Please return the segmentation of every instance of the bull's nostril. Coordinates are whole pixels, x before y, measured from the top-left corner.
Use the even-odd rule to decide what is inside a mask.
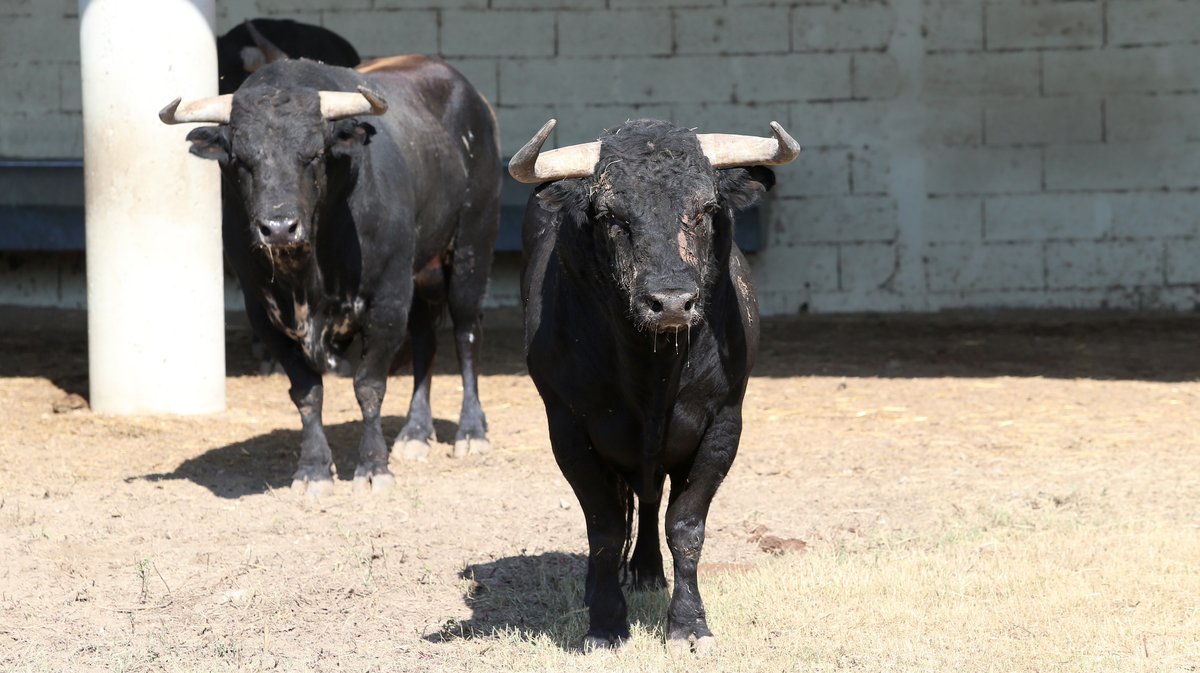
[[[650,305],[652,312],[658,313],[662,311],[663,307],[662,303],[657,300],[652,300]]]
[[[271,230],[268,226],[264,225],[260,225],[259,230],[263,237],[269,237],[271,234]]]
[[[290,233],[295,233],[298,227],[298,221],[296,221],[292,223],[292,224],[288,229],[289,234]]]
[[[693,306],[693,301],[691,300],[687,300],[684,305],[684,309],[685,311],[689,311],[691,310]]]

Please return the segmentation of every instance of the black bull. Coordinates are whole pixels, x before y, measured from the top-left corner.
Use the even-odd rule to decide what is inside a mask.
[[[696,134],[664,122],[641,120],[610,130],[596,143],[538,154],[552,123],[513,158],[509,171],[525,183],[547,180],[528,201],[523,230],[525,261],[522,279],[528,369],[545,404],[554,456],[581,503],[590,547],[585,595],[591,617],[584,648],[617,646],[630,636],[619,574],[631,541],[635,493],[638,499],[636,544],[627,565],[634,588],[666,587],[658,530],[658,516],[665,478],[672,480],[664,523],[674,567],[674,591],[669,605],[666,637],[669,645],[702,651],[713,644],[696,578],[709,504],[736,456],[741,430],[741,404],[759,340],[758,309],[746,261],[733,242],[733,211],[750,205],[775,182],[772,171],[757,164],[787,163],[799,148],[776,124],[776,140]]]
[[[412,341],[414,386],[408,418],[395,443],[408,458],[424,459],[434,432],[429,397],[437,321],[447,305],[454,327],[464,393],[454,454],[487,451],[486,420],[477,393],[481,312],[499,219],[500,161],[495,118],[487,103],[460,74],[441,61],[419,55],[377,60],[354,70],[302,60],[283,60],[263,66],[234,94],[168,107],[160,114],[166,122],[215,121],[220,125],[195,128],[187,135],[194,155],[219,161],[225,183],[223,244],[241,284],[251,325],[286,371],[303,426],[299,461],[292,487],[317,495],[332,489],[332,457],[322,424],[322,373],[357,335],[364,351],[354,376],[354,388],[364,421],[354,488],[387,489],[393,484],[380,417],[387,376],[394,367],[407,329]]]
[[[334,65],[350,67],[356,66],[362,61],[353,46],[338,34],[322,27],[298,22],[288,19],[270,19],[259,18],[237,25],[216,39],[220,94],[235,92],[250,74],[267,63],[284,58],[306,58]]]

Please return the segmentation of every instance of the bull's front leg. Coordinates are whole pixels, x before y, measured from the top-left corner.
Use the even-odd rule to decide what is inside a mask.
[[[601,459],[593,448],[585,430],[564,404],[547,398],[546,404],[550,438],[555,458],[563,474],[575,493],[585,518],[589,549],[584,601],[589,610],[589,627],[583,642],[584,651],[621,647],[630,637],[626,601],[620,585],[619,570],[627,537],[625,522],[626,489],[618,473]]]
[[[331,451],[323,429],[322,413],[323,401],[322,376],[307,363],[299,346],[279,332],[270,322],[258,299],[247,293],[245,297],[248,317],[255,332],[282,366],[291,384],[289,394],[301,416],[302,428],[299,463],[293,476],[292,491],[313,496],[327,495],[333,492],[333,465]]]
[[[671,495],[665,518],[667,540],[674,564],[674,587],[668,611],[666,640],[668,647],[704,655],[715,647],[716,641],[706,622],[706,613],[697,584],[697,570],[704,542],[706,520],[711,502],[721,482],[731,466],[736,453],[741,431],[741,407],[729,407],[720,412],[704,435],[695,458],[687,469],[671,474]]]
[[[354,378],[354,388],[363,418],[363,432],[359,448],[359,463],[356,469],[353,483],[355,492],[371,491],[384,492],[393,489],[395,480],[388,467],[388,444],[383,434],[381,418],[382,404],[386,391],[388,370],[402,344],[406,325],[408,301],[381,303],[372,307],[362,334],[362,357]],[[404,299],[411,300],[411,288]]]

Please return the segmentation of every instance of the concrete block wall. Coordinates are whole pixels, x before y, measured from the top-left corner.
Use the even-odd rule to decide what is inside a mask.
[[[640,115],[664,118],[706,131],[766,134],[769,120],[782,122],[806,148],[799,162],[777,171],[779,182],[767,206],[767,245],[751,259],[765,312],[922,311],[950,308],[1082,308],[1195,309],[1200,296],[1200,0],[251,0],[218,2],[220,32],[251,16],[287,17],[323,25],[346,35],[366,57],[413,51],[440,54],[461,69],[496,106],[506,153],[514,151],[551,115],[560,119],[552,144],[592,140],[603,128]],[[78,4],[73,0],[0,0],[0,157],[79,157]],[[490,300],[493,305],[517,304],[517,259],[500,258]]]

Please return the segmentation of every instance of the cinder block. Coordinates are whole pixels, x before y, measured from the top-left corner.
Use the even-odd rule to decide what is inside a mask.
[[[49,112],[60,110],[62,102],[61,74],[64,69],[74,71],[76,80],[79,80],[79,66],[62,66],[52,63],[39,64],[39,63],[0,68],[0,91],[4,92],[0,100],[0,114],[7,115],[12,113]]]
[[[788,131],[803,145],[837,146],[842,145],[884,145],[917,136],[922,144],[928,146],[978,146],[982,143],[983,105],[979,99],[953,98],[927,99],[923,111],[917,116],[904,117],[896,114],[898,110],[894,104],[876,101],[841,101],[792,104],[791,109],[792,124]]]
[[[1187,284],[1191,285],[1200,284],[1200,244],[1200,240],[1191,237],[1190,239],[1169,241],[1166,247],[1167,260],[1166,265],[1166,282],[1171,285]]]
[[[985,239],[997,241],[1037,241],[1061,239],[1093,239],[1103,237],[1107,232],[1111,218],[1110,206],[1104,195],[1078,194],[1038,194],[1034,195],[993,197],[986,200],[984,208],[984,225]]]
[[[779,199],[773,202],[771,212],[773,239],[787,245],[820,242],[878,242],[895,240],[897,233],[897,216],[895,202],[889,197],[865,196],[841,196],[837,197],[816,197],[800,199]]]
[[[707,7],[720,6],[724,4],[723,0],[609,0],[609,6],[614,9],[623,8],[686,7]],[[571,0],[563,0],[569,4]],[[600,4],[604,4],[602,0]]]
[[[851,161],[851,190],[853,194],[872,195],[887,195],[890,190],[891,153],[888,149],[879,147],[868,147],[853,150],[850,155]]]
[[[673,115],[671,106],[660,104],[612,104],[600,106],[594,105],[572,105],[566,101],[555,106],[558,123],[556,130],[560,144],[565,145],[595,140],[605,131],[616,127],[629,120],[644,119],[658,119],[671,121]],[[538,127],[534,127],[530,133],[536,131]]]
[[[997,101],[987,105],[985,121],[985,137],[988,145],[1015,145],[1069,143],[1100,141],[1102,137],[1101,106],[1100,100],[1095,98],[1070,96],[1072,97],[1035,98]]]
[[[578,103],[601,102],[618,100],[619,62],[606,59],[580,59],[560,58],[555,60],[539,59],[505,59],[499,61],[499,102],[506,106],[520,106],[534,104],[552,104],[561,99]]]
[[[847,51],[882,50],[887,47],[895,27],[896,18],[894,9],[887,4],[835,4],[828,6],[814,6],[798,7],[792,10],[792,50],[797,51]]]
[[[1103,38],[1102,6],[1096,2],[1058,2],[1049,4],[993,3],[986,5],[986,43],[988,49],[1021,49],[1101,46]]]
[[[604,7],[604,0],[490,0],[490,6],[494,9],[596,9]]]
[[[448,10],[441,12],[440,43],[441,53],[450,56],[552,56],[555,52],[555,15],[551,12]]]
[[[78,18],[36,13],[28,16],[15,16],[6,19],[0,31],[0,64],[39,62],[60,63],[78,63],[80,59],[80,30]]]
[[[325,12],[322,16],[322,25],[348,39],[364,59],[410,53],[438,54],[437,12],[413,10],[402,12],[353,11]]]
[[[839,245],[839,287],[843,290],[873,290],[885,288],[896,274],[898,265],[897,249],[892,243],[855,243]]]
[[[853,58],[853,73],[852,96],[858,99],[893,99],[905,88],[906,78],[901,71],[895,58],[889,54],[871,54],[856,54]]]
[[[994,243],[981,245],[977,243],[933,243],[927,249],[924,255],[927,288],[934,292],[992,290],[1009,290],[1036,289],[1044,287],[1043,251],[1039,243]]]
[[[786,291],[834,291],[838,289],[838,250],[836,245],[779,245],[768,247],[751,257],[752,274],[759,292]]]
[[[731,71],[737,100],[744,102],[796,101],[826,100],[849,97],[851,93],[851,77],[850,56],[837,54],[809,54],[805,55],[732,57],[723,60],[729,62],[726,67]],[[701,87],[704,80],[702,76],[693,84]]]
[[[32,15],[36,9],[33,0],[0,0],[0,17],[24,17]]]
[[[929,193],[939,195],[959,195],[1039,191],[1041,184],[1041,161],[1040,150],[1034,149],[968,148],[930,150],[926,154],[926,184]]]
[[[803,147],[816,146],[872,145],[887,142],[889,134],[886,124],[889,111],[889,104],[873,101],[818,102],[791,104],[790,111],[791,124],[787,128],[789,132]]]
[[[1197,7],[1195,2],[1179,0],[1149,0],[1138,2],[1112,2],[1107,5],[1107,32],[1109,44],[1122,46],[1143,45],[1200,41],[1200,23],[1197,19]]]
[[[925,98],[925,111],[921,118],[927,123],[921,134],[921,142],[928,146],[939,147],[976,146],[983,144],[983,103],[980,99],[962,98]]]
[[[1046,187],[1051,190],[1072,190],[1191,188],[1200,187],[1200,155],[1192,146],[1175,143],[1156,143],[1152,144],[1122,144],[1051,146],[1045,149]]]
[[[508,107],[499,107],[495,110],[500,131],[501,157],[510,157],[527,142],[546,121],[557,116],[552,106],[544,105]],[[556,127],[555,131],[545,145],[547,150],[560,145],[555,136],[560,130]],[[576,141],[568,141],[569,144]]]
[[[1110,97],[1105,104],[1106,137],[1109,142],[1168,141],[1191,141],[1200,140],[1200,96],[1193,94],[1172,95],[1168,94],[1128,94]]]
[[[983,0],[924,0],[924,21],[925,45],[927,50],[932,52],[956,50],[981,50],[983,46]]]
[[[711,56],[683,56],[667,59],[645,58],[619,60],[618,102],[647,103],[664,103],[671,102],[694,103],[725,100],[732,96],[733,84],[738,72],[738,64],[730,59]]]
[[[71,113],[81,112],[82,108],[81,99],[81,70],[79,64],[69,64],[58,67],[60,95],[60,111]],[[8,90],[4,86],[0,84],[0,90]]]
[[[675,46],[678,54],[738,54],[785,53],[789,51],[789,22],[787,8],[741,8],[737,9],[702,9],[674,12]]]
[[[1109,194],[1106,199],[1110,202],[1111,220],[1108,232],[1114,237],[1133,238],[1196,237],[1200,230],[1200,194],[1172,192],[1144,192],[1146,193]],[[1200,256],[1193,258],[1193,265],[1200,271]]]
[[[1172,46],[1110,50],[1049,52],[1044,54],[1044,87],[1047,95],[1076,93],[1169,92],[1200,90],[1200,69],[1193,66],[1200,61],[1200,45],[1177,45]]]
[[[480,9],[488,7],[488,0],[372,0],[375,9],[450,9],[476,8]]]
[[[227,8],[224,3],[218,3],[216,29],[218,35],[223,34],[229,30],[241,24],[246,20],[267,16],[278,19],[287,19],[318,26],[323,25],[322,12],[317,10],[299,11],[290,11],[286,9],[277,9],[270,11],[261,11],[255,7],[253,3],[229,3]],[[333,3],[326,3],[327,8]]]
[[[495,59],[487,58],[447,58],[447,62],[466,77],[477,90],[486,97],[494,107],[498,101],[498,67]]]
[[[584,104],[696,103],[717,100],[728,100],[732,96],[734,75],[741,66],[727,58],[704,56],[691,56],[668,59],[645,58],[611,59],[580,58],[534,59],[505,59],[500,62],[500,85],[502,102],[507,105],[552,104],[562,101]]]
[[[813,148],[802,151],[799,157],[791,164],[775,167],[776,185],[771,194],[772,199],[792,197],[844,195],[850,192],[850,165],[848,153],[843,149]]]
[[[769,124],[773,121],[778,121],[790,132],[788,104],[784,103],[748,104],[718,102],[714,103],[684,104],[677,105],[674,109],[673,121],[682,126],[695,129],[697,133],[729,133],[768,137],[772,136]]]
[[[277,15],[298,12],[317,12],[323,10],[330,10],[336,8],[342,10],[367,9],[371,7],[371,0],[256,0],[259,11],[265,14]]]
[[[558,53],[565,56],[620,56],[669,54],[672,50],[672,34],[671,17],[668,10],[650,10],[590,11],[564,11],[558,14]]]
[[[73,158],[82,157],[82,120],[80,114],[52,112],[34,114],[16,113],[0,115],[0,156],[16,159]]]
[[[1156,286],[1165,283],[1165,247],[1163,241],[1064,241],[1046,243],[1046,272],[1047,286],[1051,288],[1127,288],[1137,286]]]
[[[982,201],[978,198],[939,197],[924,200],[921,236],[925,240],[931,242],[978,242],[982,240]]]
[[[1039,87],[1039,56],[1036,52],[1012,53],[942,53],[926,55],[922,66],[926,94],[933,96],[1003,96],[1036,95]]]

